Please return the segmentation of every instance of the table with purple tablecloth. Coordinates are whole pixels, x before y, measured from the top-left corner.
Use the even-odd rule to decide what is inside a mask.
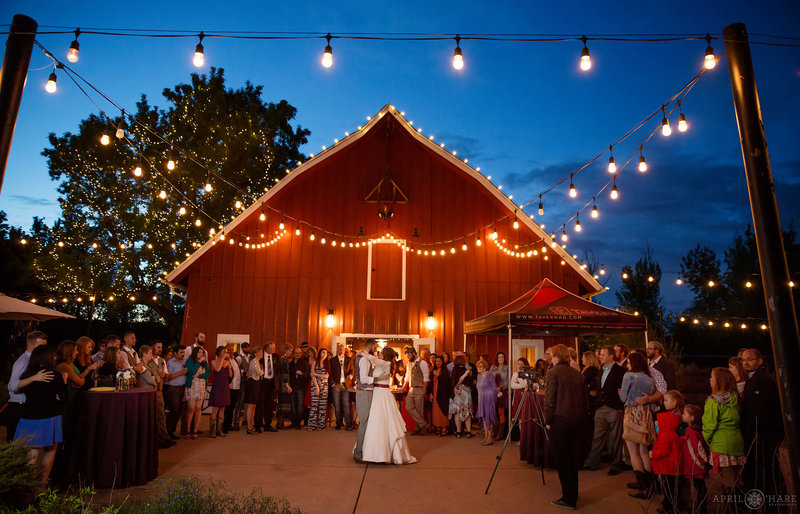
[[[143,485],[154,479],[158,473],[158,448],[155,412],[155,391],[137,388],[125,391],[111,392],[81,392],[76,399],[77,435],[75,450],[69,458],[74,459],[72,468],[78,472],[74,479],[84,485],[92,485],[97,488],[123,488],[135,485]]]
[[[539,424],[540,412],[543,412],[544,400],[544,391],[542,390],[526,398],[519,416],[520,440],[520,459],[536,466],[541,466],[543,462],[546,468],[555,468],[555,462],[544,434],[543,430]],[[515,390],[512,412],[516,413],[523,391]]]

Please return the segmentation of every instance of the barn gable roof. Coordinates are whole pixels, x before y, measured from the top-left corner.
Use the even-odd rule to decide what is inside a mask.
[[[302,163],[292,170],[281,180],[224,227],[223,233],[232,234],[238,227],[259,214],[264,205],[297,177],[349,147],[364,137],[386,116],[393,116],[400,126],[422,145],[476,181],[494,196],[502,205],[508,209],[509,215],[514,215],[520,208],[484,175],[451,152],[422,134],[391,104],[387,104],[362,127],[355,132]],[[171,285],[180,285],[185,282],[189,272],[195,262],[214,246],[215,238],[211,238],[167,275],[163,281]],[[557,244],[551,248],[584,282],[589,293],[585,296],[593,296],[605,290],[593,276],[589,273],[564,249]],[[550,235],[528,216],[522,216],[517,220],[544,241],[550,241]]]

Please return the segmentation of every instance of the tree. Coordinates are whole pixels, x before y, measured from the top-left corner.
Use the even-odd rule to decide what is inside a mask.
[[[43,288],[34,275],[32,266],[33,258],[33,251],[29,245],[30,237],[21,228],[9,226],[6,222],[8,217],[4,211],[0,211],[0,264],[0,282],[1,292],[8,293],[40,293]]]
[[[718,316],[725,311],[729,295],[727,285],[723,283],[720,268],[720,262],[717,258],[715,251],[706,246],[697,245],[682,258],[681,267],[681,275],[694,294],[694,299],[690,309],[693,314],[704,316]]]
[[[175,328],[179,327],[181,302],[171,297],[158,279],[186,257],[209,236],[209,232],[240,212],[233,201],[251,202],[279,180],[304,157],[298,148],[306,142],[310,131],[290,125],[297,111],[284,100],[277,103],[265,103],[261,97],[262,87],[247,84],[239,89],[226,89],[223,70],[212,68],[208,75],[191,74],[191,82],[162,91],[169,107],[164,111],[150,105],[143,94],[134,115],[146,128],[120,116],[112,121],[113,127],[101,116],[91,115],[80,123],[78,134],[49,135],[51,147],[44,150],[52,180],[58,180],[62,215],[51,228],[36,219],[32,230],[36,246],[35,272],[52,292],[106,295],[97,299],[99,309],[110,316],[133,315],[146,318],[154,313]],[[116,140],[106,146],[99,143],[101,134],[113,134],[113,128],[126,124],[126,140]],[[164,163],[174,159],[176,169],[169,171]],[[140,178],[131,173],[137,165],[143,169]],[[204,188],[206,182],[212,185],[210,193]],[[161,190],[168,194],[163,200],[160,196]],[[169,183],[186,195],[179,194]]]
[[[660,293],[661,270],[658,262],[653,259],[652,249],[648,245],[645,249],[642,257],[638,260],[633,268],[627,264],[622,268],[623,278],[622,283],[616,294],[617,302],[628,311],[635,311],[647,317],[648,324],[654,325],[658,322],[661,309],[662,299]]]

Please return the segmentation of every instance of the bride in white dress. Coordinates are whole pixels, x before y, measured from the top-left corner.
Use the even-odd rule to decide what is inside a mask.
[[[368,359],[374,365],[373,376],[375,377],[373,395],[363,446],[363,461],[378,463],[408,464],[415,463],[417,459],[411,456],[405,434],[406,426],[390,388],[391,368],[397,354],[388,346],[381,351],[382,358],[375,357],[365,352],[360,352],[361,356]]]

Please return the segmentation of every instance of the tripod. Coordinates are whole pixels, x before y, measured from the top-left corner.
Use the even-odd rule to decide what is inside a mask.
[[[500,453],[497,457],[497,461],[484,494],[488,494],[490,488],[494,477],[510,440],[513,428],[519,424],[519,418],[525,401],[530,398],[535,410],[535,415],[540,419],[532,419],[527,421],[532,421],[537,424],[542,428],[546,440],[549,444],[549,438],[548,431],[545,425],[543,407],[536,402],[533,396],[539,390],[539,385],[534,383],[532,379],[528,379],[526,388],[524,390],[517,409],[512,420],[508,433]],[[543,485],[545,485],[544,466],[544,445],[540,445],[538,449],[540,456],[540,467]]]

